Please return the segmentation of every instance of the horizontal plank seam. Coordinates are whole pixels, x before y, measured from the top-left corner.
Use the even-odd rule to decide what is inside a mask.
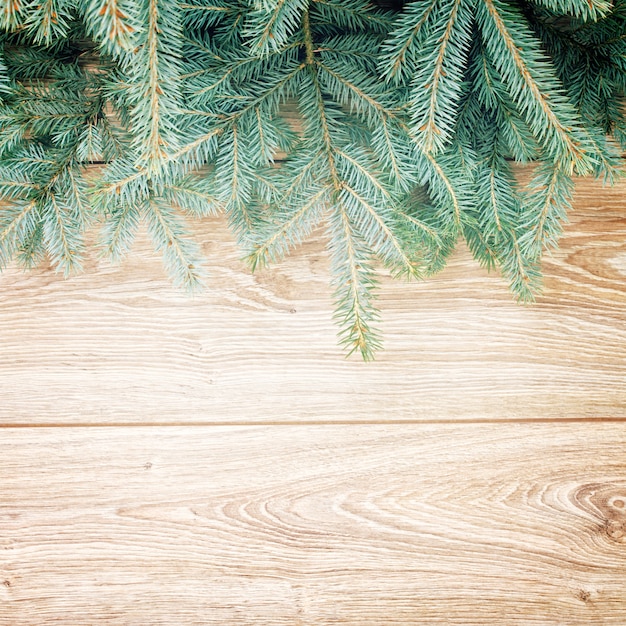
[[[176,427],[240,427],[313,426],[362,426],[373,425],[377,426],[398,425],[466,425],[499,424],[527,424],[531,423],[546,424],[577,423],[626,423],[626,417],[603,417],[534,418],[492,418],[409,420],[404,419],[396,420],[289,420],[265,422],[257,421],[177,421],[127,422],[88,422],[74,423],[70,422],[32,423],[25,422],[7,423],[0,423],[0,429],[52,428],[127,428]]]

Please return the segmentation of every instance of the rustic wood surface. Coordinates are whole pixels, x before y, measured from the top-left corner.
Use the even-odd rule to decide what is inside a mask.
[[[346,360],[337,345],[323,237],[316,238],[277,267],[251,275],[222,219],[204,220],[196,231],[208,259],[208,291],[192,299],[171,285],[146,237],[139,240],[130,258],[119,268],[91,257],[84,273],[65,282],[51,270],[26,273],[13,269],[0,275],[0,381],[0,423],[248,423],[288,422],[599,417],[626,415],[626,182],[607,190],[594,181],[579,181],[576,206],[560,248],[545,259],[545,290],[536,305],[520,306],[514,302],[503,279],[480,268],[462,246],[444,272],[424,283],[383,282],[380,295],[385,347],[374,363],[363,363],[356,357]]]
[[[28,274],[12,268],[0,275],[0,626],[197,625],[463,624],[626,625],[626,182],[610,190],[586,179],[578,182],[575,208],[559,249],[545,259],[545,290],[536,305],[523,307],[513,303],[502,280],[477,267],[462,246],[445,272],[422,285],[383,281],[380,298],[386,349],[373,364],[344,358],[336,344],[324,241],[320,236],[275,268],[250,275],[221,219],[203,221],[196,230],[209,261],[208,290],[190,300],[170,285],[147,241],[142,238],[121,268],[90,257],[84,274],[65,281],[46,268]]]
[[[4,429],[1,446],[0,623],[21,626],[56,624],[252,624],[581,624],[624,624],[626,613],[626,467],[624,463],[626,432],[619,423],[459,424],[170,427]]]

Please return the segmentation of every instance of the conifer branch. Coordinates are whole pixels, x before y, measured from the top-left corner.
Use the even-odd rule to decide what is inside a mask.
[[[510,241],[512,245],[512,254],[501,255],[501,262],[505,276],[508,276],[512,291],[520,302],[527,303],[531,303],[535,301],[535,294],[539,290],[541,274],[535,257],[529,257],[522,253],[518,235],[516,231],[512,229],[508,233]]]
[[[316,61],[316,65],[326,74],[336,81],[336,83],[347,90],[354,100],[355,108],[359,104],[366,104],[372,111],[375,114],[381,118],[386,118],[397,119],[397,114],[386,107],[381,101],[371,96],[353,82],[347,79],[323,62]],[[341,98],[345,102],[351,102],[350,98]]]
[[[573,193],[573,182],[570,176],[557,165],[545,164],[539,167],[539,171],[531,183],[527,199],[529,207],[526,220],[522,225],[525,233],[520,237],[520,248],[527,254],[535,258],[539,257],[543,248],[547,246],[555,246],[562,229],[562,223],[566,218],[567,211],[570,207],[571,198]]]
[[[373,5],[367,2],[363,2],[360,0],[355,0],[339,2],[327,0],[313,0],[312,9],[317,12],[316,18],[322,23],[326,15],[328,20],[343,27],[347,30],[353,29],[366,29],[372,32],[378,32],[387,33],[391,25],[390,15],[379,10],[372,10]]]
[[[373,251],[387,263],[388,267],[408,276],[421,277],[420,267],[415,258],[409,257],[407,245],[399,239],[393,231],[389,224],[389,215],[386,221],[381,215],[381,210],[373,205],[370,201],[344,182],[343,188],[356,205],[355,210],[350,212],[355,214],[352,219],[355,220],[358,214],[360,231],[367,234],[362,236],[372,247]],[[349,202],[343,202],[344,206],[349,206]]]
[[[354,171],[361,175],[366,182],[370,186],[385,200],[391,200],[391,195],[389,191],[374,174],[374,173],[356,158],[350,154],[346,149],[338,148],[335,153],[350,164]]]
[[[381,70],[387,79],[399,83],[413,70],[415,52],[421,42],[423,29],[431,17],[432,13],[437,5],[438,0],[431,0],[427,2],[413,2],[408,5],[398,21],[398,27],[393,32],[383,48],[384,52],[381,64]]]
[[[131,109],[132,130],[134,137],[133,145],[138,155],[136,166],[147,171],[149,175],[157,175],[171,153],[177,149],[179,130],[176,123],[181,99],[178,82],[181,69],[182,24],[178,7],[167,0],[141,0],[139,18],[143,28],[137,35],[138,49],[129,56],[130,74],[128,99]]]
[[[253,49],[262,55],[280,50],[299,25],[307,0],[272,0],[267,7],[260,8],[249,16],[248,33],[253,42]]]
[[[303,241],[322,218],[329,201],[327,187],[322,187],[315,192],[311,192],[309,197],[301,206],[285,215],[278,215],[277,226],[272,224],[273,230],[269,235],[265,234],[260,244],[256,245],[248,257],[248,261],[252,270],[283,258],[291,248]]]
[[[597,20],[607,14],[613,6],[610,0],[535,0],[537,4],[542,5],[559,15],[572,15],[587,20]]]
[[[67,211],[60,206],[59,201],[52,192],[42,203],[41,211],[44,227],[44,237],[49,250],[58,267],[63,270],[66,277],[72,270],[79,269],[81,260],[79,255],[81,246],[79,241],[72,233],[70,229],[71,224]]]
[[[443,184],[446,193],[452,203],[455,223],[458,227],[461,223],[461,203],[453,184],[450,179],[446,174],[441,166],[433,155],[426,153],[425,157],[439,181]]]
[[[120,262],[130,250],[140,223],[141,215],[140,211],[137,205],[126,202],[113,211],[106,223],[101,235],[101,244],[107,257],[114,262]]]
[[[531,40],[523,31],[515,36],[511,28],[512,8],[505,8],[498,0],[480,0],[478,16],[483,32],[484,43],[496,67],[508,84],[511,95],[528,117],[528,121],[534,133],[550,151],[556,160],[562,162],[570,173],[575,170],[582,174],[589,173],[589,161],[579,140],[574,139],[573,133],[581,125],[562,96],[558,83],[550,76],[550,72],[536,48],[527,44]],[[551,90],[543,90],[538,81],[539,67],[547,77]],[[562,111],[561,116],[550,106],[550,101]],[[523,57],[528,55],[529,63]],[[566,118],[567,122],[563,121],[561,117]],[[535,72],[532,67],[538,68]]]
[[[137,18],[138,8],[134,0],[89,0],[84,8],[87,27],[106,52],[116,56],[132,51],[135,35],[140,27]]]
[[[450,15],[443,34],[441,38],[439,47],[430,79],[431,83],[424,87],[426,91],[430,93],[429,105],[426,119],[423,125],[418,128],[418,131],[422,137],[421,142],[425,150],[430,152],[439,142],[436,137],[442,134],[442,130],[437,127],[436,116],[437,118],[438,103],[439,83],[443,81],[446,73],[444,69],[444,63],[451,38],[462,0],[454,0],[450,11]]]
[[[25,17],[24,5],[27,0],[0,0],[0,28],[6,31],[11,32],[19,29],[23,24]]]
[[[207,145],[214,141],[219,136],[224,132],[224,128],[220,127],[216,128],[213,128],[207,132],[200,135],[194,138],[188,143],[169,155],[168,156],[168,161],[176,163],[185,159],[189,159],[193,162],[197,161],[202,162],[202,158],[195,158],[194,155],[205,149]],[[211,154],[212,150],[208,153]]]
[[[22,205],[14,203],[4,210],[0,225],[2,229],[0,232],[0,268],[5,267],[10,261],[15,252],[34,229],[37,222],[38,205],[36,200],[32,200]]]
[[[164,194],[166,197],[188,213],[198,217],[211,216],[215,216],[220,212],[221,208],[217,200],[213,194],[199,187],[202,183],[202,179],[195,177],[190,180],[184,180],[171,184],[165,185]]]
[[[373,306],[371,292],[376,285],[372,269],[366,259],[357,234],[345,209],[339,207],[330,220],[330,232],[331,236],[330,249],[337,310],[335,317],[340,326],[339,338],[342,345],[346,346],[349,355],[358,351],[364,360],[371,360],[377,350],[382,346],[378,333],[371,325],[379,317]]]
[[[29,3],[26,8],[25,17],[23,24],[27,31],[33,38],[35,43],[50,45],[55,38],[61,38],[66,36],[71,18],[71,11],[73,3],[71,0],[42,0],[37,3]]]
[[[412,80],[411,107],[412,126],[418,143],[426,152],[440,152],[449,141],[453,132],[455,121],[456,105],[461,91],[464,71],[471,39],[471,31],[473,0],[452,0],[449,5],[445,2],[438,7],[445,17],[424,42],[416,57],[416,62],[419,66]]]
[[[149,163],[153,162],[159,163],[166,154],[164,148],[168,143],[161,137],[160,128],[161,122],[160,97],[163,93],[159,71],[159,56],[158,52],[159,30],[159,23],[158,0],[149,0],[147,35],[149,80],[148,80],[150,115],[150,127],[146,141],[147,153],[140,158]]]
[[[151,199],[147,204],[144,210],[149,231],[157,250],[162,252],[168,269],[176,284],[192,291],[197,290],[203,286],[203,275],[202,266],[197,245],[192,241],[187,239],[184,234],[187,230],[181,219],[177,217],[171,209],[156,199]]]
[[[32,269],[42,262],[45,256],[45,251],[43,239],[43,227],[39,221],[28,234],[24,237],[17,253],[17,259],[19,264],[26,269]]]
[[[396,211],[397,215],[408,222],[421,231],[431,240],[435,243],[437,247],[441,247],[443,243],[440,234],[436,229],[429,225],[423,220],[419,219],[413,215],[409,214],[406,210],[399,208]]]

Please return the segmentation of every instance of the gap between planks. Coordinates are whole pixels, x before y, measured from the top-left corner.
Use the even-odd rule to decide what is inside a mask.
[[[75,423],[71,422],[39,423],[18,422],[14,423],[0,423],[0,429],[25,429],[34,428],[38,429],[59,428],[132,428],[174,427],[178,428],[195,427],[272,427],[281,426],[285,427],[304,426],[383,426],[406,425],[423,426],[432,425],[459,425],[518,424],[535,424],[600,423],[626,423],[626,417],[605,417],[527,418],[497,418],[437,419],[428,420],[420,419],[409,420],[405,419],[395,420],[360,420],[356,422],[352,420],[312,420],[249,421],[170,421],[142,423],[132,422],[87,422]]]

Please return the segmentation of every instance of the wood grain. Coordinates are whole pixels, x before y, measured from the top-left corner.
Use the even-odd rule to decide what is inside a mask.
[[[171,287],[145,238],[140,239],[129,261],[118,268],[91,257],[84,274],[65,281],[47,269],[24,274],[12,268],[0,276],[0,626],[310,625],[351,624],[357,626],[403,624],[623,626],[626,622],[626,230],[624,183],[611,190],[587,180],[578,182],[576,206],[559,250],[545,260],[546,290],[535,307],[515,306],[502,281],[477,267],[462,246],[444,273],[421,285],[383,281],[380,298],[387,348],[373,364],[344,359],[336,345],[323,237],[318,237],[276,268],[253,275],[246,270],[223,220],[205,220],[196,230],[211,265],[207,292],[191,300]]]
[[[345,624],[462,624],[621,625],[626,623],[626,428],[616,423],[552,424],[479,425],[65,428],[3,429],[0,441],[0,620],[2,626],[208,624],[248,625]]]
[[[222,218],[198,223],[197,235],[209,260],[208,291],[192,299],[177,291],[164,276],[160,260],[143,237],[139,240],[129,260],[118,268],[91,257],[84,274],[64,281],[48,269],[27,273],[12,269],[0,274],[0,423],[95,423],[160,422],[241,423],[463,419],[503,419],[626,416],[626,242],[625,183],[608,190],[592,180],[578,182],[576,205],[559,250],[545,260],[545,291],[536,305],[523,307],[513,302],[502,279],[479,268],[462,246],[443,273],[419,285],[383,280],[380,297],[386,346],[374,364],[344,358],[336,343],[323,237],[313,240],[277,267],[253,275],[247,270]]]

